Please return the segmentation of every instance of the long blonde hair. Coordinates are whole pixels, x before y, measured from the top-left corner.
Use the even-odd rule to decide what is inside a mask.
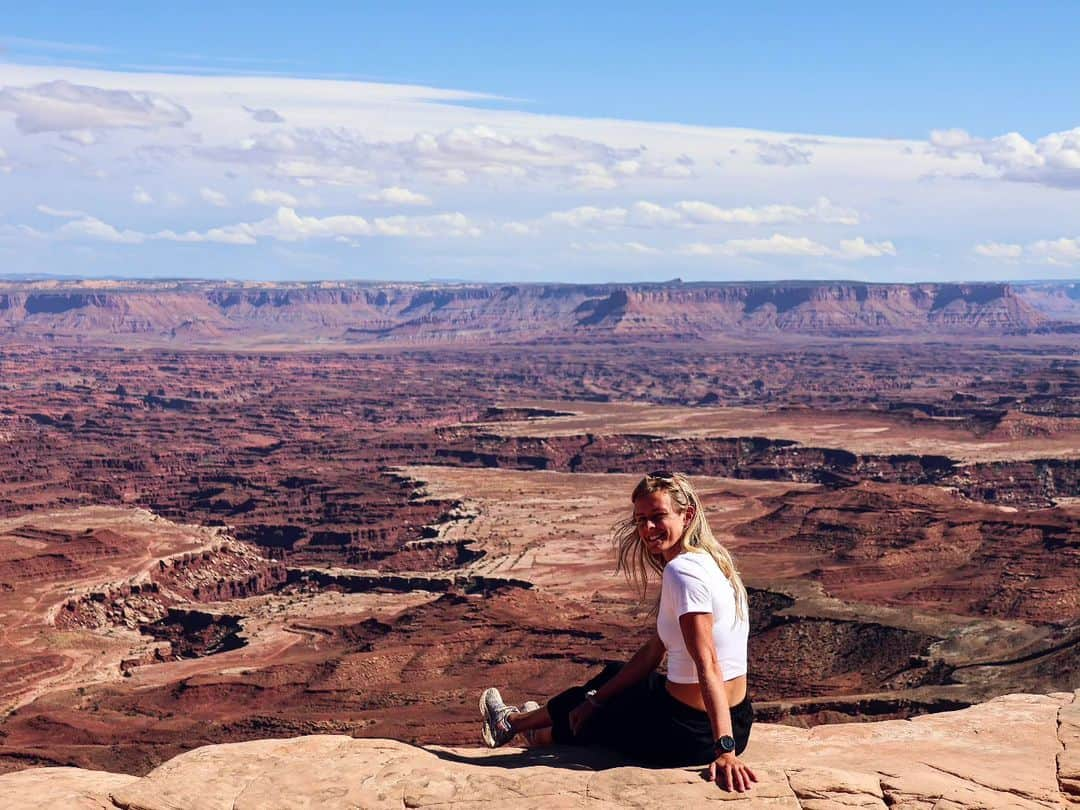
[[[636,503],[641,497],[657,492],[667,492],[675,509],[682,514],[692,507],[693,514],[680,539],[682,552],[709,553],[735,590],[736,619],[746,619],[748,599],[746,590],[731,554],[715,537],[708,523],[700,500],[688,478],[681,473],[664,471],[646,474],[636,486],[631,496],[632,503]],[[616,572],[622,572],[639,593],[642,601],[646,599],[651,571],[661,575],[665,564],[663,557],[651,554],[641,539],[636,522],[632,516],[618,522],[614,528],[614,540],[617,551]],[[659,607],[659,598],[652,606],[651,612],[656,613]]]

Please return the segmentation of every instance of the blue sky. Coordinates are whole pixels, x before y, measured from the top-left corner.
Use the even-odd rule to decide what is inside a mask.
[[[128,275],[220,273],[239,276],[522,279],[853,277],[889,279],[1075,277],[1080,259],[1080,112],[1080,49],[1074,47],[1080,12],[1074,4],[668,4],[663,12],[623,3],[546,3],[526,12],[505,3],[310,3],[300,11],[294,3],[99,3],[90,11],[69,3],[39,2],[6,9],[0,27],[0,256],[17,271]]]
[[[526,11],[505,3],[308,3],[301,9],[293,2],[148,4],[144,2],[103,2],[79,6],[69,1],[10,4],[0,25],[10,59],[78,63],[124,69],[154,67],[266,71],[443,86],[526,99],[532,111],[830,134],[915,138],[941,127],[957,127],[985,137],[1014,129],[1030,137],[1074,126],[1080,58],[1076,42],[1080,13],[1076,3],[716,3],[677,3],[666,5],[599,2],[546,2]],[[49,49],[31,40],[86,46],[87,50]]]

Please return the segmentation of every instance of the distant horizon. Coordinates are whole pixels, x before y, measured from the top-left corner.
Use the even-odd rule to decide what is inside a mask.
[[[653,281],[602,280],[594,281],[482,281],[463,279],[428,279],[416,280],[385,278],[357,278],[267,279],[228,277],[168,277],[83,276],[58,274],[22,274],[0,273],[0,283],[31,284],[37,282],[61,282],[75,284],[86,282],[104,282],[120,284],[184,284],[203,285],[216,284],[239,285],[296,285],[311,286],[326,285],[349,286],[398,285],[421,286],[634,286],[727,286],[750,285],[844,285],[889,286],[946,285],[960,286],[971,285],[1015,285],[1019,286],[1080,284],[1080,276],[1073,278],[998,279],[889,281],[869,281],[852,278],[846,279],[813,278],[705,280],[686,280],[675,278]]]

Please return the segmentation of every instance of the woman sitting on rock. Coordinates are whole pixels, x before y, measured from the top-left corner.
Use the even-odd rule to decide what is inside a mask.
[[[612,749],[650,765],[668,767],[710,764],[710,779],[727,788],[743,792],[757,777],[738,757],[747,744],[753,716],[746,686],[747,594],[729,553],[714,537],[692,485],[683,474],[659,471],[646,475],[632,491],[633,516],[617,527],[618,567],[645,595],[650,569],[661,576],[661,593],[656,607],[656,631],[625,665],[610,665],[584,685],[565,690],[542,707],[527,702],[522,708],[505,704],[496,688],[485,689],[480,698],[484,740],[490,748],[503,745],[522,732],[533,746],[556,744],[595,745]],[[666,677],[655,671],[666,653],[668,661]]]

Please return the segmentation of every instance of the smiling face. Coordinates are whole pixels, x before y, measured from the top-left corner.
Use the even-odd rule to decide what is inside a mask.
[[[634,520],[639,538],[650,554],[661,557],[668,563],[683,550],[680,541],[688,523],[693,515],[692,506],[683,512],[679,512],[673,503],[669,492],[662,490],[642,494],[634,503]]]

